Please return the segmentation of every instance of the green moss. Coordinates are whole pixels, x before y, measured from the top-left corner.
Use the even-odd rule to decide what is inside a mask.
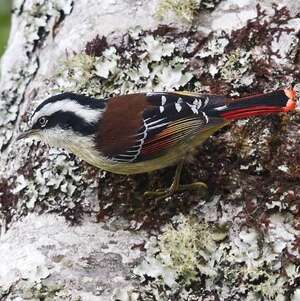
[[[8,0],[0,1],[0,58],[3,52],[4,52],[7,40],[9,35],[10,23],[10,19],[11,1]]]
[[[93,74],[92,71],[95,61],[95,57],[90,56],[83,53],[79,53],[69,57],[62,61],[60,65],[61,67],[58,71],[53,77],[53,79],[57,78],[64,81],[64,83],[61,82],[57,85],[66,87],[66,85],[70,85],[73,90],[73,85],[79,91],[83,90],[90,86]]]
[[[185,1],[179,0],[161,0],[156,10],[156,16],[161,19],[170,12],[173,13],[178,17],[184,21],[189,22],[187,23],[192,23],[195,18],[200,11],[201,10],[211,10],[215,8],[216,4],[217,4],[222,0],[183,0]]]
[[[221,78],[228,82],[232,84],[234,88],[245,85],[245,86],[249,86],[253,81],[253,75],[248,74],[250,69],[251,63],[251,54],[242,49],[236,49],[224,57],[224,62],[220,69]]]
[[[59,292],[63,289],[63,285],[58,284],[54,283],[47,283],[45,286],[42,282],[40,283],[33,283],[31,284],[27,282],[23,281],[22,284],[22,288],[21,293],[23,298],[27,300],[43,300],[47,301],[54,300]]]
[[[159,246],[161,251],[159,257],[162,262],[176,271],[178,275],[182,277],[185,283],[189,283],[198,279],[199,272],[206,275],[214,275],[214,271],[211,267],[207,265],[212,253],[216,250],[217,246],[216,242],[224,239],[227,235],[227,230],[217,230],[212,228],[209,224],[204,222],[200,223],[198,221],[181,217],[181,219],[176,227],[170,225],[165,228],[164,233],[159,238]]]
[[[286,281],[285,277],[280,277],[280,275],[271,271],[267,271],[266,269],[260,269],[258,268],[248,272],[247,277],[248,277],[247,281],[249,290],[254,294],[258,300],[262,298],[266,300],[284,300],[285,292],[286,290],[284,286]]]
[[[178,0],[162,0],[159,5],[156,11],[156,14],[158,18],[163,18],[167,11],[168,12],[174,12],[176,16],[188,22],[192,22],[196,13],[197,9],[199,9],[201,1],[202,0],[184,0],[186,1]]]

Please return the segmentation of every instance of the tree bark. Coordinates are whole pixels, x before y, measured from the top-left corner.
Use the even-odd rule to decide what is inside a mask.
[[[11,31],[6,51],[1,60],[0,105],[0,228],[0,300],[234,300],[281,300],[285,297],[299,301],[299,292],[300,208],[300,155],[299,114],[253,118],[235,123],[217,133],[196,151],[193,161],[187,162],[182,179],[186,183],[199,179],[209,185],[208,195],[182,193],[164,201],[143,200],[143,191],[169,186],[175,168],[166,169],[152,174],[125,177],[100,171],[68,153],[31,141],[15,142],[18,131],[26,129],[32,109],[44,98],[62,91],[71,91],[99,97],[140,91],[185,90],[235,96],[270,91],[299,81],[299,59],[300,3],[280,1],[199,0],[177,1],[157,0],[105,0],[99,1],[19,0],[14,2]]]

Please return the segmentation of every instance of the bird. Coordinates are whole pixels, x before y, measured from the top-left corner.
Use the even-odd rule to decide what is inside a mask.
[[[184,91],[136,93],[101,99],[70,92],[66,92],[47,98],[38,105],[31,115],[30,129],[20,134],[16,140],[24,139],[29,137],[40,140],[51,146],[63,148],[96,167],[113,173],[126,175],[150,172],[177,164],[175,176],[169,188],[145,192],[145,197],[164,198],[172,195],[176,192],[190,190],[207,189],[207,184],[200,182],[180,186],[180,177],[185,158],[199,145],[221,128],[236,120],[256,116],[299,110],[299,104],[296,90],[290,87],[263,94],[257,94],[235,99],[220,95],[204,94]]]

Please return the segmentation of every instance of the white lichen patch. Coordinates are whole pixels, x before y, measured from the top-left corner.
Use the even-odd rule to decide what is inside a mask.
[[[300,235],[300,231],[295,229],[291,224],[293,220],[293,216],[287,214],[285,215],[275,214],[270,217],[270,225],[268,234],[267,238],[272,244],[273,249],[275,253],[279,255],[282,254],[283,250],[285,250],[290,254],[294,254],[296,257],[300,255],[297,250],[293,247],[293,243],[296,237]]]
[[[242,49],[238,49],[235,51],[225,56],[223,60],[219,62],[220,72],[222,78],[226,81],[232,84],[233,87],[236,88],[240,86],[250,86],[254,79],[254,75],[248,72],[249,71],[249,67],[251,60],[251,54]]]
[[[298,39],[297,33],[300,29],[300,20],[297,18],[288,21],[287,24],[282,25],[283,32],[274,39],[271,44],[272,50],[276,55],[273,56],[274,61],[279,64],[288,64],[296,58],[297,52],[297,46],[299,42],[299,37]]]
[[[101,78],[108,79],[109,76],[115,76],[118,71],[117,64],[118,60],[120,60],[120,56],[117,55],[115,47],[110,47],[104,51],[102,56],[100,60],[98,60],[94,63],[95,67],[95,74]],[[92,73],[90,70],[90,75],[92,75]]]
[[[247,300],[257,300],[257,298],[265,298],[269,300],[283,300],[287,290],[287,284],[292,285],[300,278],[297,267],[292,264],[286,265],[287,271],[285,275],[279,272],[283,268],[284,261],[282,261],[283,252],[288,252],[299,259],[300,255],[292,248],[292,244],[300,232],[290,227],[290,220],[280,213],[271,217],[269,229],[263,236],[256,229],[246,226],[241,229],[237,222],[241,213],[241,207],[235,210],[227,211],[233,206],[220,203],[223,214],[222,222],[228,224],[235,220],[235,224],[230,227],[228,233],[224,227],[214,232],[212,224],[196,222],[181,216],[174,218],[173,224],[165,227],[162,234],[158,237],[156,241],[152,239],[152,243],[147,245],[147,256],[140,266],[135,269],[135,273],[143,278],[147,276],[154,278],[153,282],[145,287],[145,295],[150,294],[157,295],[154,289],[164,284],[169,287],[164,293],[159,295],[162,301],[175,294],[181,294],[181,300],[194,300],[198,295],[192,290],[186,291],[184,286],[193,283],[193,287],[200,285],[203,291],[216,293],[221,300],[231,299],[243,296]],[[211,204],[204,204],[200,206],[205,218],[212,219],[207,214],[211,211],[215,201],[221,199],[217,198]],[[220,286],[219,278],[222,274],[222,281]],[[200,208],[196,208],[198,215]]]
[[[289,172],[289,170],[288,166],[284,165],[280,165],[279,167],[278,165],[278,169],[281,171],[285,172],[285,173]]]
[[[157,62],[161,61],[162,57],[170,57],[173,55],[175,48],[175,44],[173,43],[164,43],[160,40],[150,35],[148,35],[143,39],[144,47],[142,44],[141,48],[146,52],[142,55],[146,57],[151,61]]]
[[[213,13],[212,16],[211,26],[213,31],[224,31],[229,33],[234,30],[242,28],[246,25],[248,20],[256,17],[257,15],[256,3],[251,0],[232,0],[228,1],[221,1],[220,5],[221,9]],[[269,1],[266,1],[264,4]]]
[[[135,234],[122,230],[111,232],[110,228],[100,223],[91,223],[87,222],[80,226],[74,227],[69,227],[62,218],[52,215],[29,215],[21,222],[15,223],[8,233],[2,237],[0,247],[0,255],[2,259],[0,263],[0,298],[5,297],[13,285],[15,292],[9,294],[9,300],[19,297],[25,299],[36,300],[44,294],[50,300],[69,300],[71,295],[73,300],[98,300],[110,300],[109,296],[113,295],[114,285],[118,286],[120,290],[129,286],[129,282],[119,267],[125,265],[128,270],[130,265],[139,259],[142,254],[138,249],[132,252],[132,248],[135,244],[139,244],[144,241],[143,231]],[[103,269],[103,264],[110,264],[110,269]],[[60,284],[56,284],[58,275],[60,280]],[[107,283],[106,279],[110,279],[110,284]],[[91,298],[85,299],[85,295]],[[103,285],[103,289],[99,288]]]
[[[168,42],[164,37],[155,37],[151,34],[143,35],[143,32],[135,32],[131,31],[131,36],[134,40],[133,47],[129,47],[121,52],[116,49],[116,46],[109,46],[100,57],[91,56],[84,53],[76,54],[67,58],[61,63],[61,67],[58,71],[47,83],[52,89],[52,93],[55,91],[64,91],[67,89],[76,92],[82,92],[89,95],[106,96],[113,94],[123,94],[132,92],[143,89],[148,91],[153,90],[157,91],[178,89],[186,85],[193,77],[192,73],[185,70],[188,60],[175,55],[176,47],[175,42]],[[182,41],[174,41],[182,45]]]
[[[197,56],[201,58],[212,57],[220,55],[224,53],[225,49],[225,48],[229,43],[229,41],[227,37],[223,37],[216,36],[209,40],[208,41],[197,55]]]
[[[17,191],[21,189],[24,201],[23,205],[25,205],[29,211],[34,210],[36,206],[47,206],[47,211],[49,212],[59,210],[64,207],[62,214],[66,214],[70,220],[74,220],[77,218],[72,213],[78,205],[82,208],[81,210],[93,213],[98,207],[95,198],[91,199],[86,199],[86,196],[97,187],[97,178],[86,178],[86,172],[67,154],[60,150],[50,149],[48,155],[48,159],[41,163],[38,167],[32,170],[32,176],[26,179],[22,178],[17,181]],[[78,197],[74,197],[75,193]]]
[[[137,290],[133,287],[132,286],[128,286],[121,289],[120,288],[116,288],[113,293],[111,300],[116,301],[138,301],[139,299],[139,294]]]
[[[148,216],[148,211],[138,219],[124,220],[117,227],[112,225],[121,219],[113,210],[115,197],[119,195],[119,187],[102,172],[98,172],[62,150],[50,150],[43,145],[30,142],[11,143],[11,139],[18,130],[27,128],[27,113],[36,103],[57,92],[68,91],[79,92],[101,98],[138,91],[185,89],[232,95],[274,90],[289,84],[298,76],[295,67],[300,27],[296,14],[300,4],[277,1],[260,1],[260,8],[252,1],[247,0],[217,1],[160,1],[173,5],[163,8],[163,22],[171,14],[176,22],[154,28],[126,27],[130,23],[124,22],[119,31],[119,20],[137,19],[141,23],[140,12],[145,9],[143,24],[152,23],[149,8],[160,4],[153,1],[102,1],[110,10],[97,10],[100,1],[93,1],[74,18],[71,1],[21,0],[14,3],[13,33],[10,39],[7,55],[3,56],[0,102],[0,137],[1,159],[0,223],[1,229],[0,260],[0,299],[55,300],[189,300],[281,300],[286,297],[294,301],[299,300],[299,226],[297,220],[299,214],[298,168],[298,118],[296,114],[286,117],[285,124],[292,125],[281,129],[281,117],[275,120],[267,118],[244,120],[221,132],[204,147],[205,164],[201,165],[210,180],[209,187],[218,191],[212,197],[199,200],[199,196],[186,194],[186,202],[182,203],[182,195],[177,195],[167,203],[148,202],[150,211],[155,203],[155,220],[168,223],[159,233],[153,229],[146,235],[140,230]],[[84,45],[97,35],[104,35],[107,45],[95,57],[84,52]],[[80,225],[72,228],[61,218],[45,215],[46,212],[55,212]],[[141,204],[145,203],[138,191],[129,202]],[[282,142],[290,154],[282,156],[284,151],[273,138],[284,138]],[[179,216],[172,221],[166,219],[182,210],[179,206],[184,207],[186,217]],[[104,190],[109,202],[104,204],[97,198],[100,190]],[[129,193],[135,178],[125,178]],[[118,204],[127,218],[125,201]],[[183,19],[191,26],[185,31],[181,28]],[[125,9],[127,2],[133,7],[127,17]],[[96,216],[107,224],[92,224]],[[281,10],[285,4],[293,8],[293,12]],[[79,0],[74,5],[74,10],[83,7]],[[137,230],[132,233],[123,229],[131,226]],[[71,24],[78,24],[79,15],[84,21],[72,28]],[[198,204],[195,208],[190,208],[192,199]],[[168,213],[164,217],[156,215],[164,210]],[[198,178],[193,165],[192,169],[193,177]],[[30,211],[40,214],[26,217]],[[197,217],[192,220],[187,210]],[[107,22],[113,17],[117,22]],[[143,257],[144,246],[147,254]],[[117,7],[117,17],[113,14]]]

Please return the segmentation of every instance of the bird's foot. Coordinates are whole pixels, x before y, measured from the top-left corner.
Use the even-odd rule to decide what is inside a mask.
[[[178,185],[177,187],[171,186],[170,188],[166,189],[160,189],[153,191],[147,191],[143,194],[145,198],[164,199],[173,195],[178,192],[193,191],[201,191],[205,190],[206,191],[208,187],[205,183],[201,182],[194,182],[194,183],[183,185]]]

